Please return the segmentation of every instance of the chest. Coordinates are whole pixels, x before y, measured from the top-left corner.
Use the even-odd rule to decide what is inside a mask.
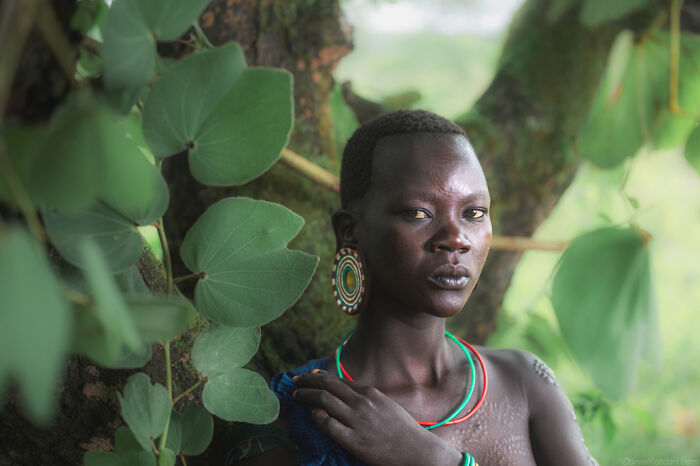
[[[516,466],[535,465],[534,459],[530,444],[527,409],[521,404],[507,398],[495,400],[487,398],[480,409],[470,418],[460,423],[435,429],[434,433],[452,445],[460,451],[467,451],[475,458],[479,466],[493,466],[506,464]]]

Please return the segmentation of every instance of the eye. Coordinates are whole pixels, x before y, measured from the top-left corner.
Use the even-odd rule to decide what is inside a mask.
[[[469,208],[471,209],[466,209],[465,213],[465,217],[476,220],[480,220],[486,217],[487,213],[487,210],[482,208]]]
[[[403,212],[402,215],[405,218],[409,220],[421,220],[430,218],[429,213],[424,210],[420,209],[410,209]]]

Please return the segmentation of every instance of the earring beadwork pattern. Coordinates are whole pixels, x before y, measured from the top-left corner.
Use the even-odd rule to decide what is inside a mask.
[[[348,314],[354,314],[358,312],[366,291],[366,280],[364,268],[358,252],[354,249],[350,248],[341,248],[337,253],[333,264],[332,277],[332,285],[335,298],[337,303],[342,310]]]

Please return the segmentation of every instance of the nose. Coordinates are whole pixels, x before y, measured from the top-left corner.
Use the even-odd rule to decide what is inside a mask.
[[[443,251],[465,253],[471,249],[471,243],[466,234],[466,226],[460,225],[460,221],[455,219],[446,219],[432,238],[431,243],[431,248],[432,252]]]

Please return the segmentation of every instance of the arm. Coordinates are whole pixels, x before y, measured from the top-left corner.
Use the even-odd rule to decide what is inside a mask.
[[[294,395],[296,401],[319,407],[312,412],[312,419],[325,433],[345,449],[366,463],[385,466],[412,464],[448,466],[458,466],[462,464],[462,454],[443,440],[419,426],[411,416],[399,405],[377,389],[330,376],[324,371],[299,375],[294,380],[298,388]]]
[[[566,395],[557,382],[551,370],[540,360],[532,354],[525,353],[526,362],[523,366],[526,393],[530,408],[529,424],[531,445],[537,465],[560,465],[562,464],[587,466],[598,465],[586,448],[582,434],[577,422],[574,410]]]

